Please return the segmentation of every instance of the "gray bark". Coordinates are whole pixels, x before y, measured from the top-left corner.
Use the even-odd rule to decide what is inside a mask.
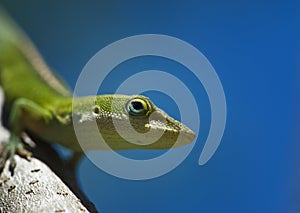
[[[30,162],[18,156],[15,156],[17,164],[13,177],[8,170],[8,161],[7,163],[0,180],[0,212],[88,212],[86,208],[82,205],[80,201],[62,181],[50,170],[51,169],[39,160],[34,158]]]

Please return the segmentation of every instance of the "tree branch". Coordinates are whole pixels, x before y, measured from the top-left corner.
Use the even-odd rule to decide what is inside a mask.
[[[88,212],[88,210],[82,205],[80,201],[62,181],[51,171],[49,167],[37,159],[33,158],[30,162],[18,156],[14,156],[17,163],[15,170],[14,176],[11,177],[7,167],[8,167],[9,161],[7,163],[0,180],[0,211],[3,212]]]

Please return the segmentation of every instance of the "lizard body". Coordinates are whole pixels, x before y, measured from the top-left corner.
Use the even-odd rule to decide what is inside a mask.
[[[5,113],[9,113],[9,127],[12,132],[8,143],[1,155],[0,170],[9,155],[13,163],[13,155],[17,153],[26,157],[30,157],[30,153],[26,151],[21,142],[21,135],[23,131],[27,131],[47,142],[59,144],[77,152],[81,151],[73,126],[74,121],[80,125],[81,134],[85,134],[88,149],[108,149],[102,144],[106,143],[114,150],[143,149],[167,149],[173,146],[179,134],[184,135],[176,146],[181,146],[191,143],[195,136],[191,130],[180,122],[172,118],[153,104],[149,98],[139,95],[130,96],[114,94],[74,98],[66,86],[49,69],[31,42],[19,28],[0,10],[0,83],[5,95]],[[89,132],[90,126],[96,123],[104,140],[93,140],[98,137]],[[126,133],[126,129],[132,127],[141,134],[141,137],[132,136],[130,132]],[[161,135],[156,142],[149,144],[143,142],[161,133]],[[125,135],[126,139],[119,135],[115,127],[116,122]],[[143,134],[150,131],[155,134]],[[76,108],[71,107],[75,104]]]

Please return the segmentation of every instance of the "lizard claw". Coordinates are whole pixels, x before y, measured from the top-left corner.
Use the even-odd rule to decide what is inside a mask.
[[[14,156],[11,156],[10,159],[9,170],[11,174],[12,177],[14,174],[14,170],[16,166],[16,162]]]
[[[1,174],[5,166],[6,161],[9,159],[9,170],[12,176],[14,175],[14,170],[16,166],[16,162],[14,156],[16,154],[17,154],[26,159],[29,160],[31,159],[32,153],[28,151],[25,149],[23,144],[20,139],[16,136],[15,135],[11,135],[8,142],[3,149],[1,154],[0,155],[0,174]]]

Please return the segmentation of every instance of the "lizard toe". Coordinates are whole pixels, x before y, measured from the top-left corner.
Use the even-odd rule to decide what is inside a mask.
[[[32,156],[32,153],[28,151],[24,148],[23,144],[19,144],[17,148],[16,149],[16,153],[20,156],[30,161]]]
[[[0,175],[3,171],[5,166],[5,164],[9,156],[7,149],[4,148],[1,154],[0,159]]]
[[[5,166],[7,160],[9,159],[9,168],[8,168],[12,176],[13,176],[15,167],[16,167],[16,161],[14,157],[16,153],[17,154],[22,157],[28,160],[30,160],[32,155],[33,154],[25,149],[23,144],[19,137],[16,136],[12,134],[8,142],[5,146],[0,154],[0,174],[1,174]]]

